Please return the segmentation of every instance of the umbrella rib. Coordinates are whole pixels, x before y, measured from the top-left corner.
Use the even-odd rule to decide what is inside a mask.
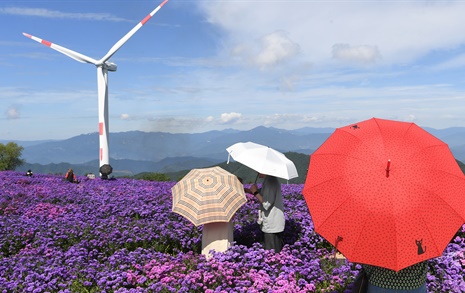
[[[348,158],[352,158],[356,160],[361,162],[365,162],[366,161],[362,159],[364,158],[360,158],[353,156],[349,156],[345,154],[342,155],[337,153],[322,153],[324,154],[311,155],[310,162],[310,167],[309,172],[312,167],[311,166],[311,158],[314,156],[333,156]],[[312,188],[314,188],[322,184],[325,184],[329,182],[339,178],[343,178],[347,177],[348,174],[342,174],[342,175],[335,177],[331,177],[330,179],[317,183],[319,184],[313,185],[312,184]],[[354,174],[356,174],[355,171]]]
[[[431,232],[429,228],[426,224],[427,222],[424,218],[423,216],[420,216],[422,221],[420,222],[425,223],[425,227],[428,232],[429,236],[434,240],[434,239]],[[435,247],[435,251],[439,251],[436,241],[433,241],[433,243]]]
[[[172,211],[180,215],[181,216],[185,217],[189,220],[196,226],[198,226],[199,225],[197,219],[194,219],[196,218],[189,214],[180,213],[182,212],[180,211],[174,210]]]
[[[433,194],[444,203],[445,203],[448,208],[459,218],[462,218],[462,221],[465,221],[465,219],[458,213],[456,209],[452,206],[439,194],[429,189],[422,188]],[[425,225],[430,235],[431,237],[432,235],[427,225]],[[422,222],[427,223],[427,221],[425,221],[423,216],[421,216]],[[438,250],[438,248],[435,241],[434,243],[436,250],[437,252]],[[442,172],[450,174],[447,172],[439,170]],[[424,187],[422,186],[421,186],[417,184],[417,186]],[[458,177],[456,176],[452,174],[453,176]],[[433,236],[432,239],[434,239]]]
[[[461,177],[456,175],[456,174],[449,172],[445,170],[440,170],[434,169],[435,171],[447,174],[451,176],[460,180],[462,179]]]
[[[344,200],[341,204],[339,204],[337,208],[333,209],[332,213],[328,215],[320,225],[321,226],[323,226],[328,219],[331,218],[332,215],[336,213],[336,211],[348,201],[352,198],[353,195]],[[343,175],[338,176],[318,183],[317,185],[313,185],[312,188],[314,188],[321,185],[326,184],[333,181],[340,181],[337,179],[344,178],[348,175],[347,174],[343,174]],[[335,153],[336,154],[330,153],[326,153],[322,154],[318,154],[317,156],[335,156],[346,157],[350,157],[363,162],[363,160],[359,158],[352,156],[342,155]],[[361,187],[356,191],[358,192],[362,187]],[[311,160],[310,162],[310,169],[311,167]]]
[[[333,216],[340,208],[341,207],[345,205],[349,200],[353,198],[354,195],[351,195],[343,200],[337,207],[338,208],[333,209],[333,210],[320,225],[320,226],[324,226],[325,222]],[[355,191],[354,194],[358,192],[362,187]],[[324,182],[334,181],[332,180],[328,180]],[[335,179],[339,178],[338,176],[337,178],[333,178]],[[341,175],[340,177],[342,177]],[[316,230],[316,227],[315,228]]]
[[[460,216],[441,196],[441,195],[429,189],[427,189],[422,185],[418,184],[414,184],[421,190],[424,190],[435,195],[442,201],[451,209],[460,217]],[[417,216],[421,218],[421,223],[423,223],[425,229],[429,235],[431,239],[435,240],[432,233],[431,232],[428,225],[427,224],[428,222],[420,212],[416,212]],[[441,253],[436,242],[437,241],[433,241],[432,245],[434,245],[435,249],[436,252]],[[397,232],[397,228],[398,224],[399,223],[395,222],[395,229]],[[396,240],[395,244],[396,248],[396,252],[398,246]],[[399,264],[399,260],[397,258],[396,263]],[[399,256],[399,253],[396,253],[397,256]]]
[[[351,136],[361,143],[361,144],[365,146],[367,145],[366,140],[359,137],[350,132],[344,132],[347,134]],[[381,129],[377,121],[376,122],[376,123],[378,127],[378,131],[380,134],[381,136]],[[371,152],[372,154],[376,156],[378,156],[372,150]],[[342,131],[342,130],[338,128],[333,135],[338,131]],[[383,147],[385,146],[384,142],[384,138],[383,141]],[[384,147],[384,151],[385,153],[385,149]],[[336,155],[335,153],[334,155]],[[358,159],[357,157],[356,159]]]
[[[427,149],[438,148],[445,148],[449,150],[450,152],[450,150],[447,144],[441,141],[441,143],[436,144],[428,146],[418,150],[415,152],[410,154],[410,157],[415,157],[417,154],[422,152]],[[444,171],[445,173],[450,174],[449,172]]]
[[[457,211],[455,207],[451,206],[440,194],[432,190],[428,189],[427,188],[426,190],[434,194],[445,203],[446,203],[448,207],[452,210],[453,210],[454,214],[461,218],[465,221],[464,217],[460,215],[461,214]],[[444,170],[436,170],[435,168],[434,172],[435,171],[447,174],[452,177],[456,178],[460,180],[461,178],[458,176],[452,173],[448,172]],[[416,185],[422,187],[422,189],[425,189],[424,187],[425,186],[419,185],[418,184]]]
[[[359,235],[356,240],[352,250],[350,252],[351,256],[354,253],[358,246],[358,244],[361,238],[361,236],[368,221],[366,219],[371,217],[366,217],[363,222],[363,226],[361,230],[360,228],[360,231]],[[371,212],[370,215],[372,214]]]

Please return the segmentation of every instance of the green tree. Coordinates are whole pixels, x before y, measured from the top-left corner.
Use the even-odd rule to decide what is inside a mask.
[[[21,146],[20,146],[13,142],[10,142],[5,145],[1,143],[0,144],[0,171],[10,170],[14,170],[18,167],[22,165],[25,161],[21,159],[22,151],[25,149]]]

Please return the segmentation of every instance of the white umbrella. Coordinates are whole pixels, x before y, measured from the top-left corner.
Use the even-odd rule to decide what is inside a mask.
[[[226,149],[229,154],[228,157],[228,164],[230,156],[236,161],[241,163],[258,172],[259,173],[273,176],[289,180],[298,176],[296,168],[293,162],[280,152],[266,146],[251,142],[240,142],[231,146]]]

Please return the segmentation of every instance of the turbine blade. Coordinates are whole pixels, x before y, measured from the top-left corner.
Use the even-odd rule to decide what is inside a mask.
[[[26,33],[23,33],[23,35],[33,40],[51,48],[61,53],[82,63],[90,63],[96,65],[97,65],[97,60],[94,59],[74,51],[58,45],[50,42],[31,35]]]
[[[149,21],[152,16],[162,7],[163,7],[168,0],[165,0],[158,6],[148,15],[140,22],[130,31],[113,46],[103,58],[99,60],[99,63],[104,63],[124,45],[147,21]]]

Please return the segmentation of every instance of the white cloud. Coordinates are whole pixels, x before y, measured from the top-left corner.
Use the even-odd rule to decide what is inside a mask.
[[[339,60],[353,62],[370,63],[374,63],[376,60],[381,58],[378,48],[375,46],[369,46],[365,45],[357,46],[351,46],[348,44],[334,44],[332,51],[333,58]]]
[[[130,119],[130,115],[125,113],[126,114],[121,114],[120,119],[125,120],[129,120]]]
[[[19,119],[20,117],[20,112],[18,107],[12,106],[6,111],[6,118],[9,119]]]
[[[262,69],[265,69],[270,66],[273,66],[293,57],[298,53],[300,49],[298,44],[295,43],[289,38],[287,33],[280,31],[265,35],[261,40],[261,49],[255,59],[256,64]]]
[[[221,118],[220,119],[223,124],[228,124],[236,122],[242,117],[242,114],[234,112],[229,112],[231,113],[225,113],[221,114]]]
[[[411,114],[410,115],[409,114],[405,120],[408,121],[412,121],[412,122],[416,121],[416,119],[415,115]]]
[[[0,14],[16,15],[23,16],[31,16],[47,18],[69,19],[92,20],[119,21],[129,21],[122,18],[116,17],[110,14],[106,13],[70,13],[40,8],[34,8],[12,7],[8,7],[6,8],[0,8]]]
[[[265,33],[257,39],[251,40],[245,39],[231,46],[230,52],[229,52],[232,58],[243,62],[247,66],[255,66],[262,70],[270,69],[278,66],[279,65],[288,63],[300,53],[300,46],[290,38],[288,33],[284,31],[275,31],[271,33]]]
[[[368,43],[372,49],[376,47],[383,57],[383,64],[401,64],[417,60],[434,51],[455,48],[465,43],[465,36],[460,29],[463,25],[464,1],[320,1],[206,1],[200,1],[198,5],[204,12],[208,21],[225,32],[222,44],[229,44],[231,48],[239,44],[257,39],[274,31],[286,31],[288,39],[299,45],[301,54],[310,62],[325,65],[331,62],[333,44],[350,44],[352,48],[364,49],[367,54]],[[265,54],[262,58],[269,61]],[[358,58],[362,58],[358,52]]]
[[[172,116],[174,117],[154,118],[148,118],[148,123],[142,127],[147,131],[158,131],[176,133],[187,133],[209,131],[209,130],[218,129],[218,124],[223,124],[212,116],[204,117],[190,117],[188,116],[178,117]]]
[[[263,123],[265,126],[286,125],[289,123],[295,122],[296,121],[301,120],[301,115],[295,114],[274,114],[263,117]]]

